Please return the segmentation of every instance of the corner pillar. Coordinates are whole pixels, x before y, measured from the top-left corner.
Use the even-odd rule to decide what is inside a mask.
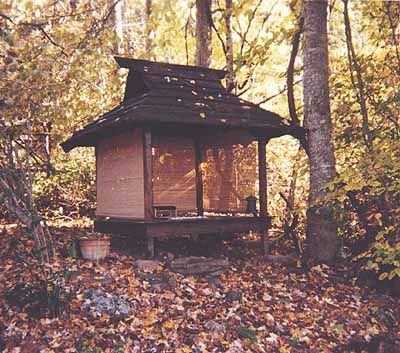
[[[269,251],[268,228],[269,224],[269,220],[267,206],[267,174],[266,151],[266,145],[269,139],[265,138],[259,138],[258,141],[258,161],[259,183],[259,194],[260,216],[262,225],[261,234],[261,238],[264,255],[268,257]]]
[[[151,129],[147,127],[143,127],[143,166],[144,188],[144,217],[145,221],[149,221],[154,218],[153,207],[153,182],[152,180],[153,176],[152,153],[152,140]],[[147,234],[147,228],[145,232],[147,243],[147,250],[149,258],[153,258],[155,254],[154,249],[154,240],[153,235]]]
[[[196,202],[197,212],[198,216],[203,216],[204,214],[203,197],[203,179],[201,167],[202,160],[201,155],[201,146],[198,138],[197,137],[194,139],[195,159],[195,171],[196,193]]]

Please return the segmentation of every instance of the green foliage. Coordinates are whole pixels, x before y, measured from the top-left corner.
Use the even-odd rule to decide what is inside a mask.
[[[394,41],[392,28],[398,28],[400,8],[398,3],[381,2],[367,3],[349,2],[349,9],[352,13],[351,20],[354,47],[360,66],[360,73],[367,110],[367,127],[371,137],[371,146],[367,145],[363,137],[363,123],[359,99],[359,91],[352,81],[351,74],[356,75],[354,67],[350,70],[347,55],[337,55],[346,49],[341,41],[332,41],[330,49],[333,56],[331,82],[332,113],[335,127],[335,141],[338,176],[328,188],[327,200],[338,221],[339,233],[343,243],[350,251],[357,263],[381,279],[392,279],[399,276],[399,248],[400,236],[398,226],[400,218],[400,152],[398,148],[399,130],[399,83],[400,57],[397,55],[400,43]],[[340,5],[333,14],[331,21],[339,25],[332,27],[336,38],[344,38],[343,9]]]
[[[55,170],[50,176],[45,171],[36,173],[34,182],[33,191],[35,202],[40,210],[45,213],[48,212],[53,215],[93,215],[95,207],[96,194],[95,183],[95,172],[94,159],[90,152],[86,151],[80,151],[80,157],[75,157],[68,154],[59,154],[54,162],[53,166]]]
[[[392,279],[400,274],[400,236],[398,226],[400,211],[400,152],[394,143],[389,144],[390,140],[386,142],[370,154],[366,154],[357,164],[341,173],[332,184],[328,186],[328,191],[327,199],[338,221],[340,235],[356,256],[355,260],[362,261],[364,269],[375,271],[379,275],[379,279]]]
[[[396,237],[398,238],[398,232],[394,226],[391,226],[378,232],[375,238],[375,243],[373,244],[372,251],[363,254],[365,257],[370,258],[365,267],[367,269],[376,271],[380,273],[379,278],[381,280],[387,279],[391,280],[396,276],[400,278],[400,241]]]

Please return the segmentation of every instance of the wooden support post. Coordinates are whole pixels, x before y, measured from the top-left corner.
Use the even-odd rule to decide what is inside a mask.
[[[144,185],[144,218],[147,220],[153,219],[153,197],[152,166],[152,155],[151,134],[151,130],[148,128],[143,128],[143,163]]]
[[[144,220],[150,220],[154,218],[153,211],[153,184],[152,179],[153,175],[152,170],[152,153],[151,130],[145,127],[143,130],[143,165],[144,187]],[[154,238],[146,232],[147,244],[148,256],[152,258],[154,257]]]
[[[154,237],[152,235],[147,235],[147,254],[148,258],[153,259],[155,256]]]
[[[195,168],[196,194],[196,198],[197,212],[198,216],[203,216],[204,214],[203,197],[203,182],[201,166],[202,159],[201,156],[201,147],[198,138],[194,138],[195,160]]]
[[[96,195],[100,194],[99,193],[99,187],[98,182],[99,184],[98,170],[98,166],[100,162],[99,159],[99,150],[98,143],[95,147],[95,179]],[[97,210],[96,208],[95,214],[97,215]],[[95,201],[98,202],[98,199]]]
[[[269,252],[268,231],[267,233],[268,222],[267,205],[267,178],[266,151],[266,147],[267,139],[263,138],[258,140],[258,158],[259,180],[259,195],[260,213],[260,217],[263,221],[261,233],[261,237],[264,253],[267,256]]]

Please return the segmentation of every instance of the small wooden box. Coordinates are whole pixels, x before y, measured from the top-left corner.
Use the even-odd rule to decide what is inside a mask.
[[[157,218],[172,217],[176,217],[177,215],[177,210],[176,206],[170,205],[166,205],[168,206],[153,206],[154,213],[154,217]]]

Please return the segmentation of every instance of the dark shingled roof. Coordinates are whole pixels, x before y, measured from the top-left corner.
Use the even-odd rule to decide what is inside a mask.
[[[272,137],[288,134],[298,137],[303,134],[302,129],[291,127],[278,115],[240,98],[225,89],[220,81],[225,77],[226,71],[197,67],[163,63],[119,57],[115,57],[120,67],[129,69],[124,99],[119,105],[79,131],[61,145],[66,152],[78,146],[94,146],[97,140],[117,133],[129,127],[150,125],[155,126],[173,126],[177,128],[181,127],[238,128],[255,131],[259,134]]]

